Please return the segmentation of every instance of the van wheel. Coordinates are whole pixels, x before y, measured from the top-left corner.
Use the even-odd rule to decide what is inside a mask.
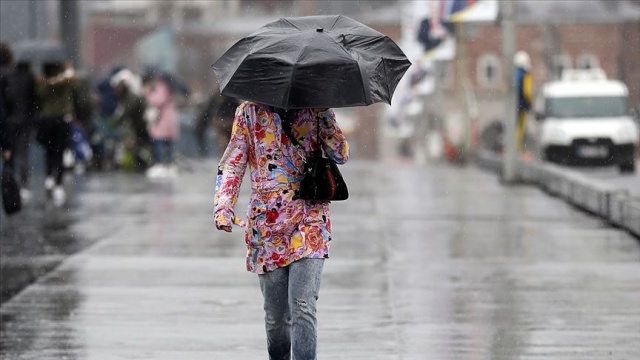
[[[619,169],[621,173],[635,173],[635,162],[633,161],[629,162],[626,162],[619,165]]]

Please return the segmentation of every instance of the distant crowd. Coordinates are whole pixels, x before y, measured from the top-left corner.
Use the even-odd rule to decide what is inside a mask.
[[[116,66],[103,80],[95,81],[74,69],[70,61],[59,59],[46,60],[34,66],[33,62],[14,56],[9,45],[0,43],[0,146],[4,163],[13,169],[21,186],[20,195],[26,202],[31,196],[30,175],[32,168],[29,154],[34,139],[45,151],[45,191],[55,203],[62,204],[66,198],[62,176],[71,169],[80,174],[87,170],[96,171],[116,169],[142,172],[150,179],[178,177],[176,161],[176,145],[180,138],[180,121],[176,100],[189,96],[189,90],[172,74],[149,67],[142,76],[128,69]],[[194,133],[199,150],[207,147],[205,133],[212,124],[216,132],[216,149],[224,149],[230,133],[233,116],[238,103],[233,99],[223,97],[214,91],[199,108],[194,123]]]

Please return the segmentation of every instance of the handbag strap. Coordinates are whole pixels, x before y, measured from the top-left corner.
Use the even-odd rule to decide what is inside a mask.
[[[320,132],[319,119],[318,115],[315,115],[316,123],[316,144],[318,148],[313,152],[313,156],[317,158],[321,158],[322,156],[322,148],[320,142]]]
[[[316,142],[318,149],[312,152],[312,156],[316,158],[322,158],[323,156],[322,148],[320,144],[320,131],[319,120],[318,115],[315,115],[316,125]],[[298,146],[304,150],[304,148],[291,132],[286,130],[283,123],[283,131],[285,134],[294,145]],[[281,115],[281,120],[284,124],[285,119]],[[307,158],[304,155],[303,158]]]

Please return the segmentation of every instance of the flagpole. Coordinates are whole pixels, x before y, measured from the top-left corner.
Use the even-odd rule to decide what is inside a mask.
[[[504,154],[502,173],[502,181],[506,184],[513,184],[516,180],[517,143],[516,142],[516,115],[515,70],[513,60],[515,54],[516,44],[516,30],[514,4],[514,0],[500,1],[502,15],[501,19],[503,42],[503,56],[506,91],[505,98],[504,128],[505,130],[503,134]]]
[[[469,105],[467,100],[468,72],[467,45],[466,33],[467,29],[466,24],[462,22],[456,24],[455,28],[456,46],[456,70],[457,74],[456,79],[456,91],[458,95],[458,100],[463,110],[461,112],[463,124],[462,131],[463,129],[460,146],[458,153],[459,157],[458,159],[459,163],[464,164],[468,162],[470,154],[471,124],[469,110]]]

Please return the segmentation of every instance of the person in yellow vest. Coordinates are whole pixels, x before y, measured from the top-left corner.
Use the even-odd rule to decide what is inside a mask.
[[[518,151],[523,153],[526,128],[526,122],[528,113],[531,109],[534,95],[534,90],[533,79],[531,73],[531,61],[529,55],[523,51],[518,51],[515,55],[514,60],[514,64],[516,67],[516,86],[518,94],[518,117],[517,140]]]

